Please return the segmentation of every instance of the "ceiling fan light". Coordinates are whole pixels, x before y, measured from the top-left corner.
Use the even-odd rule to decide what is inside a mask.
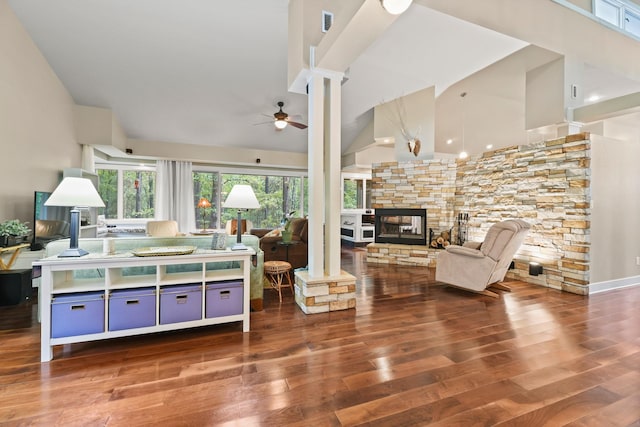
[[[287,122],[284,120],[275,120],[275,124],[274,122],[276,128],[281,130],[285,128],[287,126]]]
[[[407,10],[411,4],[413,0],[380,0],[383,7],[387,12],[393,15],[397,15],[401,14]]]

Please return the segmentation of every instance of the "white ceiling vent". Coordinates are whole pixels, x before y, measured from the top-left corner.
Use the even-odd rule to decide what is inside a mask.
[[[329,30],[332,24],[334,15],[330,12],[326,11],[322,11],[322,32],[325,33]]]

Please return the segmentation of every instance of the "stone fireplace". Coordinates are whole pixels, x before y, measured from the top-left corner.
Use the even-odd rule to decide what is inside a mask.
[[[384,208],[380,208],[375,210],[375,243],[390,243],[412,245],[425,245],[427,240],[427,234],[426,221],[427,211],[424,209],[414,209],[408,208],[404,209]]]
[[[470,157],[464,160],[438,159],[400,163],[386,162],[374,165],[372,172],[371,205],[377,212],[385,208],[410,209],[428,209],[429,227],[441,235],[447,230],[452,244],[458,242],[458,238],[480,242],[492,224],[511,218],[523,219],[533,226],[515,259],[514,268],[508,273],[508,277],[583,295],[588,293],[590,240],[590,164],[591,160],[589,134],[583,133],[521,146],[511,146]],[[439,250],[431,247],[431,242],[425,245],[413,245],[393,243],[380,243],[376,242],[367,245],[367,262],[383,264],[412,265],[435,267]],[[527,264],[532,260],[544,265],[544,274],[530,277]],[[464,218],[464,234],[460,237],[456,226],[456,219]]]

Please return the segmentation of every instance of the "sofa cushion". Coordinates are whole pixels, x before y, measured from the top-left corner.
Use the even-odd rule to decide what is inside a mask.
[[[306,226],[307,220],[306,218],[293,218],[290,222],[290,231],[291,229],[293,235],[298,236],[300,236],[303,230]]]
[[[281,236],[281,230],[277,228],[268,232],[261,237],[277,237]]]
[[[308,222],[306,219],[304,222],[304,225],[299,235],[301,240],[306,243],[307,241],[308,243]]]

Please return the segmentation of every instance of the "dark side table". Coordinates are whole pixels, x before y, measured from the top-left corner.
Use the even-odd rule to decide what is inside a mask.
[[[296,240],[292,240],[288,242],[286,242],[280,241],[276,243],[279,245],[285,246],[286,250],[286,261],[289,262],[289,247],[293,245],[295,245],[299,243],[300,242]]]

